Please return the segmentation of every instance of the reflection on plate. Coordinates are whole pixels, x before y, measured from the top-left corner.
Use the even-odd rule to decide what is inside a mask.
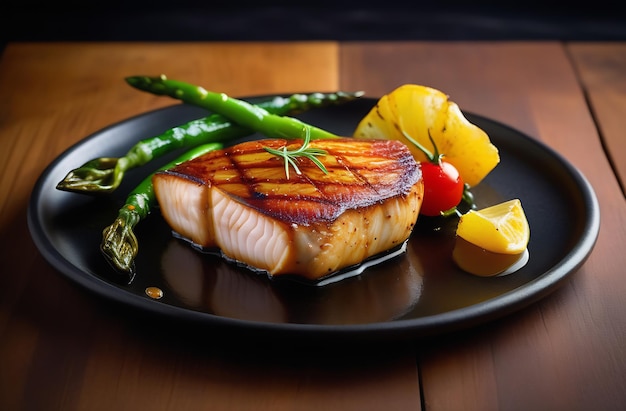
[[[271,281],[265,275],[252,273],[243,268],[235,274],[232,264],[224,261],[220,257],[200,254],[183,241],[172,239],[167,246],[162,257],[163,276],[168,289],[189,306],[201,311],[210,312],[223,317],[273,323],[332,324],[362,324],[391,321],[404,315],[418,300],[421,294],[422,278],[418,259],[413,255],[369,268],[366,275],[350,278],[319,288],[283,280]],[[397,270],[387,270],[387,264],[393,264]]]
[[[456,220],[450,218],[443,226],[435,225],[432,219],[421,217],[404,253],[366,270],[363,274],[321,287],[307,287],[287,281],[274,281],[213,256],[201,253],[174,237],[158,213],[154,213],[136,229],[140,245],[135,279],[131,285],[119,283],[99,251],[102,229],[113,221],[128,192],[149,173],[179,153],[174,153],[145,168],[132,171],[116,193],[104,198],[58,191],[55,187],[68,171],[97,156],[122,156],[136,141],[159,134],[165,130],[206,114],[203,110],[182,104],[148,113],[111,126],[90,136],[64,152],[43,172],[33,191],[28,212],[29,227],[36,245],[47,260],[65,276],[97,294],[128,306],[175,319],[199,321],[206,324],[266,335],[325,338],[392,339],[415,338],[465,328],[509,314],[547,295],[580,266],[593,248],[599,229],[599,210],[594,192],[584,177],[562,157],[541,143],[497,122],[467,113],[468,119],[484,129],[501,152],[501,164],[473,191],[479,208],[514,198],[521,198],[531,229],[530,260],[512,275],[488,278],[475,277],[457,269],[451,259]],[[298,116],[303,120],[343,135],[351,135],[358,122],[375,103],[375,99],[364,98],[341,106],[313,110]],[[144,293],[149,286],[163,290],[163,297],[155,301]]]

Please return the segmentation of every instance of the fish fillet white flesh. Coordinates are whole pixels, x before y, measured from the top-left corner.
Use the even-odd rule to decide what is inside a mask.
[[[207,250],[219,248],[225,256],[273,276],[291,274],[314,280],[320,279],[399,245],[409,237],[417,220],[423,196],[422,172],[407,147],[399,141],[344,138],[329,140],[313,140],[309,146],[324,149],[328,154],[318,157],[329,171],[327,175],[309,159],[298,157],[299,174],[291,167],[287,178],[283,159],[267,152],[264,147],[295,149],[303,144],[301,140],[259,140],[240,144],[223,150],[212,152],[156,174],[153,178],[154,189],[163,217],[176,234]]]

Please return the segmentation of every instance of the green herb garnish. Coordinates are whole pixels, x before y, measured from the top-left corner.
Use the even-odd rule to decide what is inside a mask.
[[[284,160],[286,178],[289,179],[289,164],[293,167],[297,175],[301,175],[301,172],[297,164],[297,157],[303,157],[307,158],[317,165],[325,174],[329,174],[324,164],[315,156],[322,156],[327,154],[327,151],[319,148],[309,147],[310,141],[310,132],[308,128],[305,128],[305,135],[303,143],[297,150],[287,150],[286,145],[279,149],[275,149],[267,147],[263,147],[266,151],[272,154],[283,158]]]

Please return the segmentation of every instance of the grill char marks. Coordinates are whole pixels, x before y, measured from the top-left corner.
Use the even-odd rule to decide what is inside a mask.
[[[328,171],[327,175],[308,159],[300,157],[297,161],[302,174],[298,174],[291,168],[287,179],[283,159],[267,152],[263,147],[281,148],[287,144],[287,149],[295,149],[303,143],[299,140],[263,140],[244,143],[222,151],[213,152],[194,160],[182,164],[168,172],[184,176],[221,189],[261,212],[288,223],[305,224],[320,220],[331,221],[347,209],[365,207],[384,200],[392,196],[407,193],[412,185],[420,178],[419,167],[401,143],[385,140],[370,140],[342,139],[338,140],[320,140],[311,142],[311,146],[322,148],[328,152],[327,156],[320,157]]]
[[[227,256],[274,275],[295,274],[312,279],[317,279],[398,245],[408,238],[417,218],[423,194],[420,168],[405,145],[396,141],[346,138],[333,140],[313,140],[310,146],[324,149],[328,154],[318,157],[328,171],[327,175],[311,161],[300,156],[297,160],[301,175],[291,167],[286,177],[284,159],[267,152],[263,147],[295,149],[301,146],[302,140],[261,140],[244,143],[219,151],[212,152],[155,175],[153,182],[163,216],[176,233],[203,247],[218,247]]]

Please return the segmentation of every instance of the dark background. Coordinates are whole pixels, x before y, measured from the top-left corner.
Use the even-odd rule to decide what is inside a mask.
[[[626,40],[626,15],[618,1],[585,1],[581,4],[541,2],[473,1],[409,1],[383,0],[377,1],[257,1],[139,0],[95,2],[81,1],[5,0],[0,7],[0,47],[11,41],[151,41],[318,40],[527,40]]]
[[[178,0],[126,0],[72,2],[68,0],[0,0],[0,46],[12,41],[186,41],[283,40],[341,40],[345,41],[388,40],[548,40],[574,41],[595,40],[626,40],[626,20],[622,3],[585,0],[576,2],[535,4],[526,2],[502,0],[498,2],[474,1],[459,2],[452,0],[421,2],[381,0],[377,3],[364,1],[317,0],[282,2],[263,1],[251,2],[232,0],[225,2]]]

